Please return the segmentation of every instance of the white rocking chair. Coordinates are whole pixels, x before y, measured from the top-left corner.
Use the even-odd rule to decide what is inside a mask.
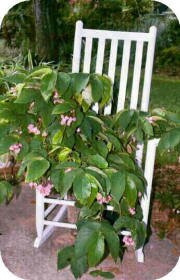
[[[119,91],[117,106],[117,111],[124,109],[127,90],[127,86],[131,48],[133,41],[136,45],[133,76],[132,81],[132,86],[130,102],[130,109],[134,109],[138,108],[138,102],[141,97],[140,107],[141,111],[148,111],[153,64],[156,35],[156,27],[152,26],[149,31],[149,33],[129,32],[109,31],[104,30],[84,29],[82,21],[77,21],[76,26],[74,45],[74,49],[72,67],[72,72],[76,73],[80,72],[82,48],[84,44],[84,55],[82,72],[89,73],[91,68],[92,60],[91,62],[93,40],[98,40],[97,56],[96,59],[95,72],[101,74],[103,73],[105,46],[107,39],[111,42],[107,76],[108,75],[114,84],[119,41],[123,44],[122,62],[120,74]],[[36,189],[36,219],[37,237],[33,246],[37,248],[47,240],[53,232],[56,227],[62,227],[72,229],[76,229],[76,224],[68,223],[63,222],[68,206],[75,206],[75,201],[71,201],[66,198],[56,199],[48,197],[45,197]],[[156,150],[159,140],[160,139],[154,139],[147,142],[144,172],[145,177],[147,181],[147,194],[141,201],[141,205],[143,213],[143,220],[147,226],[148,221],[149,209],[153,174]],[[147,44],[146,59],[145,63],[144,80],[142,92],[142,98],[139,93],[143,53],[144,44]],[[144,146],[142,144],[137,146],[136,158],[139,165],[141,166],[143,155]],[[144,258],[143,247],[135,251],[137,262],[144,262]],[[60,210],[51,221],[46,219],[46,218],[56,206],[60,206]],[[111,114],[111,104],[105,108],[105,114]],[[127,230],[120,233],[126,235],[131,234]],[[96,104],[93,109],[97,112],[98,110],[98,105]],[[112,211],[114,207],[108,206],[107,209]],[[45,209],[45,204],[50,204],[46,210]]]

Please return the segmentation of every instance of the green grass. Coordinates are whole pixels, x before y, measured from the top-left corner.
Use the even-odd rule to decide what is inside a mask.
[[[152,83],[150,101],[150,108],[164,107],[167,110],[174,112],[180,112],[180,79],[166,76],[161,76],[157,74],[153,76]]]

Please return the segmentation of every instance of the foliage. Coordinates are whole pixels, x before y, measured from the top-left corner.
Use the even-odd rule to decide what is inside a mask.
[[[146,191],[146,182],[142,170],[135,161],[135,149],[137,142],[143,142],[153,137],[162,136],[159,148],[161,153],[168,149],[172,149],[180,143],[180,129],[177,125],[179,121],[179,116],[161,109],[153,109],[152,114],[134,110],[123,110],[112,116],[94,113],[92,106],[98,101],[100,111],[103,112],[104,108],[112,99],[112,85],[110,80],[106,75],[75,73],[64,73],[47,66],[41,66],[33,68],[25,69],[19,67],[12,72],[1,71],[1,84],[4,89],[0,99],[0,115],[1,119],[0,128],[0,155],[8,153],[14,157],[15,161],[21,164],[17,175],[20,179],[24,175],[26,183],[37,189],[46,196],[52,192],[59,193],[62,197],[67,193],[73,194],[80,209],[79,219],[77,223],[78,233],[74,246],[65,248],[58,253],[58,269],[63,268],[70,264],[72,271],[76,278],[80,277],[90,267],[94,267],[110,253],[115,261],[122,257],[125,246],[133,245],[136,249],[142,246],[146,237],[145,225],[142,221],[142,213],[139,201]],[[11,184],[3,179],[0,184],[0,201],[3,202],[5,198],[11,196]],[[121,238],[118,232],[125,229],[129,230],[132,235]],[[107,204],[113,207],[112,215],[107,215]],[[111,277],[111,274],[96,271],[91,274],[97,274]]]
[[[138,1],[130,0],[131,1],[115,0],[112,1],[106,0],[95,1],[97,0],[88,1],[76,0],[78,1],[56,0],[52,0],[57,3],[57,9],[54,11],[56,20],[56,32],[57,38],[53,35],[48,44],[58,43],[57,49],[57,56],[60,55],[60,63],[64,62],[70,64],[74,34],[75,22],[80,19],[84,21],[85,26],[92,28],[97,28],[117,30],[129,30],[135,27],[133,25],[138,25],[143,15],[149,13],[152,9],[152,0],[136,0]],[[20,49],[24,56],[30,48],[34,58],[37,58],[36,48],[38,43],[36,40],[35,35],[37,32],[36,27],[35,14],[36,6],[33,6],[33,2],[32,0],[25,3],[21,3],[12,8],[4,20],[2,27],[2,34],[9,46],[20,48]],[[41,13],[47,14],[48,4]],[[49,37],[49,29],[43,31]],[[44,55],[40,59],[45,60]],[[50,25],[46,23],[44,26],[49,26]],[[49,20],[48,16],[45,20]],[[41,49],[45,49],[43,45]],[[68,27],[68,33],[67,30],[67,25]]]
[[[180,67],[180,47],[176,46],[171,46],[173,47],[163,49],[158,58],[157,61],[159,68],[162,68],[163,70],[164,71],[169,72],[174,75],[176,75],[179,73]]]

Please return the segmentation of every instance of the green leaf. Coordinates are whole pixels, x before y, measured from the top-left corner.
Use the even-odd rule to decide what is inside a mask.
[[[94,74],[93,73],[90,77],[90,81],[92,92],[92,96],[93,100],[95,103],[99,101],[102,97],[103,93],[103,84],[101,80],[99,79],[98,75]]]
[[[91,275],[94,277],[102,276],[100,277],[108,279],[113,279],[116,277],[112,274],[114,273],[108,272],[107,272],[99,270],[93,270],[95,271],[91,271],[90,274]]]
[[[119,152],[122,146],[118,138],[113,135],[114,134],[106,133],[107,136],[109,140]]]
[[[177,128],[171,129],[171,130],[164,134],[161,138],[159,143],[158,148],[161,153],[165,151],[165,150],[172,149],[180,143],[180,129],[179,127]]]
[[[92,186],[88,176],[88,174],[81,173],[80,176],[76,177],[73,184],[73,191],[76,198],[79,201],[83,204],[89,198],[91,194],[91,190]]]
[[[61,144],[64,134],[65,127],[63,127],[55,133],[53,137],[52,142],[53,145],[57,145]]]
[[[73,83],[75,93],[81,93],[83,89],[85,89],[89,81],[89,74],[83,73],[73,73],[72,76],[74,80],[74,85]]]
[[[71,269],[76,279],[80,277],[86,272],[88,268],[87,263],[87,256],[83,256],[78,258],[75,256],[74,256],[71,261]]]
[[[143,131],[144,131],[145,135],[149,136],[153,136],[154,132],[153,134],[153,129],[151,123],[150,125],[149,121],[144,118],[141,118],[141,122]]]
[[[41,83],[41,92],[43,97],[45,101],[48,101],[50,98],[52,94],[55,89],[56,82],[57,78],[57,72],[55,71],[51,71],[53,72],[49,73],[42,78]]]
[[[57,81],[56,85],[57,89],[60,94],[60,95],[64,95],[68,88],[70,84],[71,78],[69,74],[61,72],[59,72],[57,76]]]
[[[9,182],[5,181],[0,181],[0,204],[7,200],[8,201],[12,198],[13,194],[13,188],[11,184]]]
[[[95,149],[96,148],[98,153],[104,158],[106,158],[108,153],[108,149],[106,145],[103,141],[99,140],[100,141],[96,141],[94,144]]]
[[[97,154],[95,155],[89,155],[87,159],[87,160],[89,163],[90,164],[102,169],[107,168],[108,166],[108,162],[101,156]]]
[[[108,245],[109,250],[115,262],[117,261],[117,259],[119,256],[120,243],[118,235],[114,230],[114,228],[107,222],[103,222],[102,225],[102,231],[105,237],[106,241]]]
[[[15,72],[10,75],[6,77],[5,78],[6,81],[10,83],[15,84],[23,83],[26,77],[26,74],[18,72]]]
[[[123,172],[115,172],[117,173],[113,173],[111,177],[111,195],[117,200],[115,201],[119,201],[121,198],[125,190],[125,173]]]
[[[102,81],[103,85],[103,89],[102,98],[100,104],[100,108],[102,108],[109,103],[112,97],[112,82],[108,76],[104,75],[103,76],[99,76],[99,79]]]
[[[134,114],[134,110],[124,110],[122,111],[121,111],[116,115],[115,122],[114,121],[115,126],[119,128],[120,129],[126,129],[130,123],[131,120]]]
[[[55,189],[57,189],[55,190],[61,194],[63,188],[62,179],[63,181],[64,171],[62,169],[58,170],[59,169],[55,169],[51,171],[51,180]]]
[[[5,137],[0,139],[0,155],[4,154],[9,152],[9,147],[13,144],[17,143],[18,142],[18,138],[11,136],[5,136]]]
[[[137,192],[136,185],[136,181],[133,174],[127,174],[126,180],[125,195],[128,202],[130,206],[130,207],[134,207],[137,199]]]
[[[32,102],[35,100],[37,100],[41,94],[39,90],[37,89],[32,88],[34,87],[22,87],[18,94],[17,98],[14,103],[23,104],[31,103]]]
[[[63,161],[65,162],[60,163],[55,166],[55,169],[62,169],[72,167],[76,168],[79,167],[79,163],[75,162],[67,161]]]
[[[63,181],[63,189],[61,194],[62,196],[70,189],[72,185],[74,180],[75,180],[76,176],[80,177],[78,176],[81,174],[82,170],[78,168],[76,169],[74,169],[64,174]]]
[[[124,153],[121,153],[117,154],[110,154],[108,157],[108,161],[112,162],[116,164],[120,167],[122,166],[128,170],[135,170],[135,166],[133,161],[129,155]]]
[[[101,232],[95,232],[92,237],[89,245],[88,252],[88,262],[90,267],[94,267],[95,266],[100,262],[103,257],[105,248],[104,237]]]
[[[26,182],[31,182],[35,181],[44,175],[44,174],[48,169],[50,166],[49,162],[45,159],[41,157],[34,159],[28,163],[27,168]]]
[[[59,161],[63,161],[67,159],[68,156],[72,151],[70,148],[66,147],[65,148],[64,147],[62,151],[61,149],[61,151],[58,155],[58,157]]]
[[[74,248],[73,246],[69,246],[62,249],[63,250],[58,251],[58,255],[57,266],[58,270],[62,269],[69,265],[70,264],[72,259],[74,255]]]
[[[28,75],[26,80],[29,80],[33,78],[37,79],[38,77],[38,79],[43,77],[43,76],[48,74],[52,72],[51,68],[49,67],[38,67],[34,68],[31,72],[29,76]]]
[[[136,229],[134,232],[132,229],[132,236],[135,242],[136,246],[136,250],[143,246],[146,238],[146,227],[144,223],[142,222],[137,221],[136,225]]]
[[[64,102],[55,106],[52,112],[52,114],[62,114],[68,112],[72,109],[73,109],[72,103],[68,102],[65,102],[64,100]]]
[[[77,237],[75,243],[75,256],[76,254],[77,258],[86,255],[87,252],[90,244],[91,243],[91,239],[93,236],[94,232],[99,232],[101,228],[101,224],[97,222],[91,221],[87,221],[86,223],[85,221],[78,232]]]
[[[122,216],[118,218],[115,222],[113,226],[116,231],[117,232],[118,232],[123,229],[130,230],[135,229],[136,225],[136,219],[135,219],[131,217],[126,216]]]

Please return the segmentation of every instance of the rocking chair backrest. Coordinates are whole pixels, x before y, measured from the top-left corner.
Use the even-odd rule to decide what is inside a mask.
[[[92,63],[92,47],[95,40],[98,41],[95,68],[95,72],[99,74],[105,73],[103,70],[105,61],[104,57],[105,55],[106,43],[110,40],[111,44],[108,65],[108,73],[106,73],[111,79],[114,84],[115,79],[117,59],[119,51],[119,41],[123,42],[123,47],[121,67],[119,74],[120,78],[119,85],[119,91],[117,103],[117,111],[124,109],[127,92],[127,86],[132,45],[133,45],[135,41],[136,47],[134,61],[134,67],[132,81],[132,85],[130,101],[130,109],[137,109],[139,103],[141,111],[148,111],[150,90],[154,55],[156,35],[156,27],[152,26],[149,30],[149,33],[131,32],[108,31],[104,30],[84,29],[82,21],[77,21],[76,26],[72,67],[72,72],[76,73],[81,71],[87,73],[91,73]],[[145,55],[145,70],[143,74],[142,68],[143,52],[145,44],[147,44],[147,49]],[[144,76],[142,94],[139,94],[140,88],[140,84],[142,73]],[[105,109],[105,114],[110,114],[112,105],[110,103]],[[81,57],[83,46],[84,42],[84,58]],[[98,111],[97,103],[94,109]],[[83,65],[81,70],[81,60]]]

